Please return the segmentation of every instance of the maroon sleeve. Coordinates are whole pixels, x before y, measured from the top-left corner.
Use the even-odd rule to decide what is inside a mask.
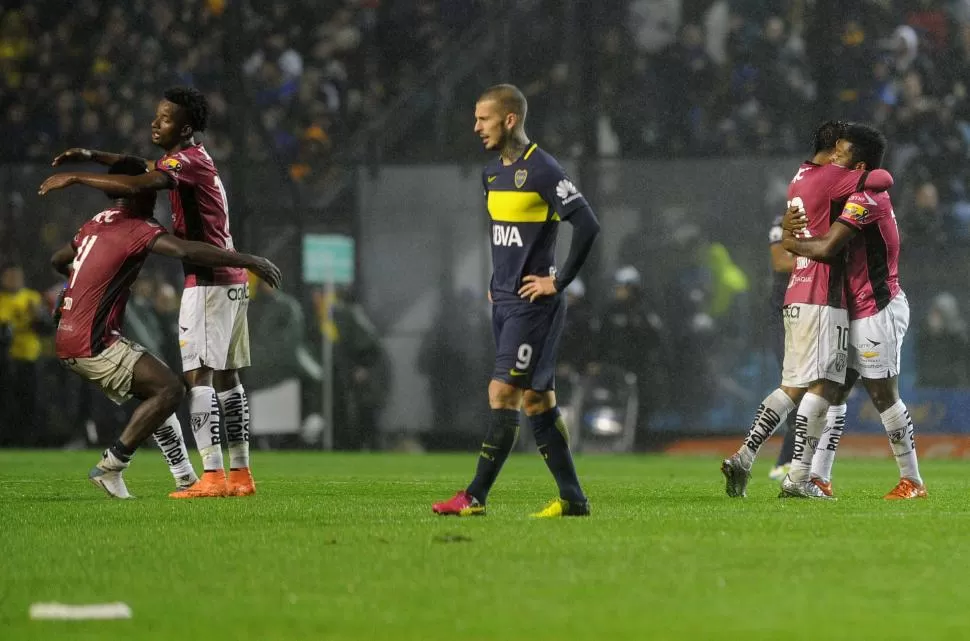
[[[884,191],[892,187],[894,181],[890,173],[883,169],[874,170],[870,172],[861,170],[854,170],[848,171],[840,168],[840,173],[833,188],[833,199],[839,199],[846,198],[861,189],[865,189],[876,192]]]
[[[872,171],[867,175],[863,189],[876,192],[886,191],[892,187],[894,183],[894,179],[890,173],[883,169],[877,169]]]
[[[888,210],[870,195],[864,192],[859,192],[852,195],[846,203],[840,216],[837,220],[857,230],[861,230],[863,226],[875,223],[887,215]]]

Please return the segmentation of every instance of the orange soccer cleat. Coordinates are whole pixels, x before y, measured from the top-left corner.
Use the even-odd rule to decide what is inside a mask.
[[[903,477],[899,482],[895,488],[882,498],[889,500],[896,500],[920,498],[927,498],[927,492],[925,486],[911,479]]]
[[[224,497],[229,495],[228,488],[224,471],[220,470],[205,471],[200,479],[192,485],[187,488],[170,493],[168,497],[177,499],[192,498],[209,498]]]
[[[255,484],[249,468],[230,469],[228,480],[228,496],[235,496],[239,497],[255,495],[256,491]]]
[[[833,497],[834,496],[831,482],[823,480],[819,477],[813,477],[809,480],[812,483],[822,491],[822,493],[829,497]]]

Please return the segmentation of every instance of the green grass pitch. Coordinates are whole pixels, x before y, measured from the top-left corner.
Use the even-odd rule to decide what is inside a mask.
[[[897,481],[892,460],[843,460],[836,467],[837,503],[779,500],[760,463],[746,500],[725,498],[717,460],[697,458],[583,456],[577,462],[594,510],[591,518],[536,521],[527,517],[555,495],[553,483],[537,455],[513,455],[490,499],[487,517],[461,519],[432,516],[430,502],[449,496],[469,479],[475,455],[331,455],[319,453],[254,453],[257,497],[173,502],[165,497],[172,483],[156,451],[140,451],[127,477],[136,501],[110,501],[86,481],[86,471],[99,458],[96,452],[0,452],[0,638],[13,641],[37,639],[244,640],[376,639],[380,641],[706,639],[863,640],[965,638],[970,621],[962,607],[970,596],[967,464],[927,460],[922,467],[931,497],[918,502],[888,502],[880,499]],[[132,606],[133,619],[120,621],[30,621],[29,604],[48,600],[77,604],[122,601]]]

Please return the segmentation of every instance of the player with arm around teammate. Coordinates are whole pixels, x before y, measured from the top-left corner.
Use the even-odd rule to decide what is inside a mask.
[[[828,498],[810,479],[810,467],[815,448],[824,428],[828,407],[837,397],[844,381],[848,355],[848,319],[844,287],[844,263],[829,265],[801,258],[795,264],[784,299],[785,351],[781,385],[764,399],[739,450],[721,464],[727,496],[744,497],[752,466],[760,449],[786,417],[797,408],[792,466],[782,483],[781,497]],[[820,126],[814,134],[814,157],[802,164],[788,186],[789,204],[807,211],[811,234],[822,235],[828,231],[834,213],[840,211],[848,197],[862,185],[875,190],[886,190],[892,185],[892,178],[884,169],[871,172],[852,170],[832,162],[836,144],[845,129],[845,123],[830,121]]]
[[[245,270],[229,267],[214,268],[183,262],[185,286],[180,305],[179,340],[185,381],[189,387],[189,406],[204,469],[203,477],[191,487],[173,494],[173,498],[198,498],[254,495],[255,485],[250,469],[249,444],[250,420],[248,399],[237,372],[250,364],[249,333],[246,313],[249,293]],[[215,164],[196,136],[207,128],[208,104],[203,94],[190,87],[174,87],[165,91],[151,125],[151,140],[166,153],[154,163],[140,159],[151,171],[138,176],[69,172],[54,175],[42,184],[40,193],[78,183],[112,193],[133,194],[143,190],[168,190],[173,219],[173,234],[178,238],[203,242],[232,251],[233,241],[230,233],[227,195]],[[54,159],[55,167],[69,161],[90,160],[110,165],[132,157],[73,148]],[[221,425],[224,429],[230,459],[228,479],[224,468]]]
[[[909,324],[910,313],[907,298],[899,284],[898,266],[900,240],[889,192],[860,191],[850,197],[836,221],[824,236],[816,238],[799,238],[792,232],[802,230],[805,220],[797,210],[790,210],[785,216],[783,246],[797,255],[823,262],[835,260],[844,249],[847,253],[847,281],[849,321],[849,362],[845,386],[828,413],[827,424],[812,463],[811,480],[827,495],[832,496],[831,469],[845,422],[847,397],[854,383],[860,378],[886,430],[900,473],[899,483],[883,498],[892,499],[924,498],[927,494],[919,470],[915,444],[914,425],[898,390],[902,343]],[[880,167],[887,143],[880,131],[866,125],[851,124],[838,144],[834,161],[854,169],[872,170]]]
[[[124,338],[120,332],[129,291],[149,253],[156,253],[202,265],[248,267],[275,286],[280,282],[279,270],[266,259],[224,250],[202,243],[186,241],[173,237],[152,218],[155,198],[154,192],[148,191],[134,195],[108,194],[116,199],[113,207],[99,213],[81,227],[73,241],[58,250],[50,259],[54,268],[69,278],[57,309],[56,355],[66,367],[99,386],[107,396],[119,404],[134,396],[141,401],[118,440],[104,452],[101,460],[90,472],[89,479],[112,497],[130,498],[122,475],[137,447],[150,435],[174,421],[173,429],[181,430],[174,413],[185,394],[183,384],[170,369],[140,346]],[[146,171],[143,163],[124,161],[113,164],[110,171],[116,174],[141,175]]]

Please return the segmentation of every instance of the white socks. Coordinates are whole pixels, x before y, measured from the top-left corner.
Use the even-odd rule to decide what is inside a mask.
[[[780,389],[776,389],[764,399],[758,410],[744,443],[738,451],[739,456],[743,466],[750,470],[757,455],[763,445],[784,421],[795,406],[787,394]]]
[[[161,451],[176,482],[180,482],[188,476],[193,480],[196,476],[189,458],[183,435],[182,429],[177,417],[173,413],[153,434],[155,441]]]
[[[247,396],[241,384],[229,390],[218,393],[218,400],[221,407],[223,424],[225,429],[230,461],[230,469],[249,468],[249,448],[250,414]]]
[[[811,477],[817,477],[826,482],[830,482],[837,449],[844,429],[847,410],[847,405],[843,404],[835,406],[830,406],[827,413],[825,426],[812,461],[811,470]]]
[[[219,405],[214,388],[206,386],[198,386],[190,389],[189,396],[189,407],[191,415],[191,425],[198,449],[202,457],[204,471],[223,470],[223,457],[221,447],[221,436],[219,427],[220,419]]]
[[[829,402],[817,394],[807,392],[799,405],[796,417],[794,451],[789,478],[795,482],[808,482],[812,464],[812,460],[820,437],[825,426],[826,416],[829,406]]]
[[[922,485],[922,480],[919,473],[915,444],[914,425],[904,403],[900,400],[880,415],[881,419],[890,441],[891,448],[896,459],[901,477],[908,478]]]

